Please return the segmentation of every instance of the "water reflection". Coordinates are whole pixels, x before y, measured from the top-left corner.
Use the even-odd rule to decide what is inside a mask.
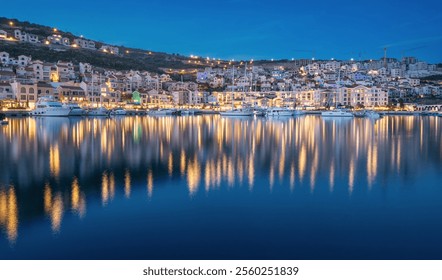
[[[388,181],[398,176],[404,180],[415,180],[429,167],[441,172],[442,150],[440,118],[398,117],[388,117],[375,121],[364,119],[345,120],[339,119],[324,119],[314,116],[280,119],[246,119],[224,118],[217,116],[197,116],[193,117],[135,117],[100,119],[41,118],[11,119],[9,125],[0,131],[0,157],[3,161],[0,171],[0,186],[8,185],[12,182],[15,187],[0,188],[0,225],[12,243],[18,237],[18,221],[36,216],[35,210],[23,207],[29,200],[35,200],[35,189],[41,189],[40,202],[54,232],[59,232],[62,225],[63,217],[69,211],[81,218],[87,214],[86,198],[99,199],[104,207],[112,202],[119,193],[128,199],[135,195],[135,188],[147,188],[147,197],[155,198],[155,188],[164,187],[169,180],[176,180],[186,185],[189,196],[195,196],[202,190],[206,192],[222,188],[239,188],[245,185],[251,193],[257,188],[264,188],[271,192],[278,188],[296,189],[305,187],[313,194],[319,190],[331,192],[344,191],[350,195],[362,188],[371,190],[376,186],[388,187]],[[16,190],[20,190],[20,198],[16,197]],[[416,164],[417,158],[424,164]]]
[[[15,242],[18,236],[18,221],[19,223],[18,214],[18,210],[17,199],[14,186],[9,186],[9,188],[0,187],[0,225],[6,232],[6,237],[11,243]]]

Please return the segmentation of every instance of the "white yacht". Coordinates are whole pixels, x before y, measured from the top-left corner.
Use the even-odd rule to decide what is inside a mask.
[[[366,116],[370,118],[381,118],[381,115],[378,113],[374,111],[366,111]]]
[[[325,111],[321,113],[321,116],[324,117],[354,117],[353,113],[347,110],[343,109],[336,109],[329,111]]]
[[[43,97],[39,98],[36,104],[36,108],[35,109],[31,111],[31,115],[36,116],[49,116],[60,117],[69,116],[71,109],[63,106],[61,102],[57,101],[52,97],[48,96],[49,97]]]
[[[116,115],[114,116],[118,115],[120,116],[125,115],[127,114],[126,110],[125,110],[121,108],[117,108],[113,110],[109,113],[112,115]]]
[[[201,111],[196,109],[184,109],[186,110],[181,110],[181,115],[196,115],[201,114]]]
[[[89,116],[107,116],[109,115],[109,111],[104,107],[99,107],[91,109],[87,112],[88,117]]]
[[[271,117],[289,116],[293,116],[294,112],[294,110],[288,108],[284,108],[274,107],[272,108],[268,108],[266,111],[266,116]]]
[[[361,118],[366,117],[367,115],[367,114],[365,110],[358,110],[353,112],[354,116],[354,117]]]
[[[294,110],[294,115],[297,116],[305,115],[306,113],[306,111],[297,109]]]
[[[80,107],[77,103],[66,103],[62,104],[63,107],[68,108],[71,110],[69,114],[69,116],[82,116],[86,114],[86,111]]]
[[[236,116],[240,117],[251,116],[255,113],[251,110],[245,109],[232,109],[230,110],[229,110],[221,112],[220,113],[221,116]]]
[[[167,109],[159,108],[161,109],[153,110],[148,110],[147,113],[148,115],[153,116],[160,116],[173,115],[177,113],[177,110],[175,109]]]
[[[259,109],[255,109],[253,113],[254,113],[255,116],[259,116],[261,117],[266,115],[265,109],[257,108]]]

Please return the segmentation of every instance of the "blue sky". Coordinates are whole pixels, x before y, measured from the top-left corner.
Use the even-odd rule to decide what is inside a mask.
[[[427,0],[413,1],[379,0],[365,1],[343,0],[327,1],[323,0],[309,1],[299,1],[275,0],[271,1],[235,0],[214,1],[204,0],[172,1],[161,0],[139,1],[135,0],[117,1],[104,1],[78,0],[70,2],[41,0],[37,1],[25,0],[21,1],[4,1],[1,16],[10,17],[51,26],[93,39],[115,44],[171,53],[190,54],[227,59],[252,59],[309,58],[313,57],[321,59],[375,59],[383,56],[383,48],[388,46],[388,55],[393,57],[412,56],[431,62],[442,62],[442,1]]]

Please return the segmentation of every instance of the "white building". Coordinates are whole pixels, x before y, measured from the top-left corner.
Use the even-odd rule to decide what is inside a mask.
[[[0,30],[0,40],[6,40],[7,38],[7,32],[3,30]]]
[[[359,86],[351,87],[342,89],[338,101],[343,105],[349,105],[353,106],[362,105],[366,107],[385,106],[388,104],[388,93],[382,89],[374,86],[373,87]]]
[[[104,52],[107,53],[115,54],[119,54],[119,48],[117,47],[115,47],[107,45],[103,45],[99,50]]]
[[[37,35],[27,33],[22,31],[18,29],[15,29],[14,32],[14,37],[18,40],[24,42],[34,43],[38,43],[39,42],[38,37]]]
[[[0,62],[5,65],[8,65],[10,61],[9,58],[9,53],[5,52],[0,52]]]
[[[70,46],[70,42],[69,38],[63,37],[61,35],[57,34],[53,34],[53,35],[47,37],[47,42],[51,44],[57,44],[66,46]]]
[[[11,99],[15,98],[14,97],[14,94],[12,90],[12,88],[9,82],[0,82],[0,100]]]
[[[33,61],[32,65],[31,66],[33,70],[33,74],[34,78],[38,81],[42,81],[44,80],[43,69],[43,62],[36,60],[38,61]]]
[[[81,39],[74,39],[73,44],[81,48],[90,49],[96,50],[95,42],[93,41]]]

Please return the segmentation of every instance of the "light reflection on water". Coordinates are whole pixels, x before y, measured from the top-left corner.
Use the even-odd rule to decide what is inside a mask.
[[[254,192],[256,188],[267,189],[271,193],[276,190],[286,189],[290,192],[306,187],[311,195],[325,191],[329,193],[338,192],[351,196],[356,192],[369,192],[376,188],[410,188],[424,176],[433,176],[442,172],[441,118],[414,116],[386,117],[376,121],[368,119],[323,119],[317,116],[276,119],[252,118],[223,118],[219,116],[197,116],[192,117],[159,117],[91,118],[33,118],[11,119],[8,126],[0,128],[0,158],[2,162],[0,173],[0,225],[10,243],[20,242],[19,228],[19,221],[29,222],[45,215],[50,221],[50,229],[59,235],[62,230],[64,218],[68,211],[82,219],[87,217],[89,201],[99,200],[103,207],[110,205],[118,195],[130,200],[139,188],[146,188],[148,199],[155,199],[156,188],[163,189],[169,187],[168,180],[183,182],[187,187],[189,199],[201,193],[246,187],[249,192]],[[25,206],[31,199],[33,207]],[[23,229],[20,234],[27,235]]]

